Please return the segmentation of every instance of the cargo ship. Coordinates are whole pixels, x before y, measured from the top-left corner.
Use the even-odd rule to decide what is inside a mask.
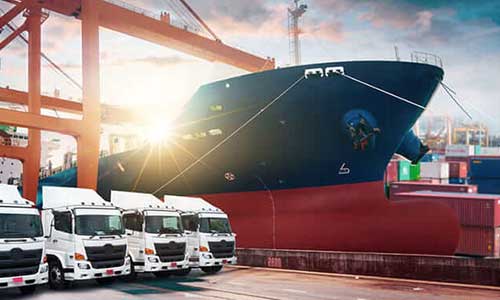
[[[415,162],[428,150],[412,135],[411,128],[429,103],[444,74],[442,68],[431,64],[395,61],[346,61],[289,67],[245,75],[208,84],[199,88],[175,122],[175,129],[169,141],[161,144],[145,144],[140,148],[99,159],[98,193],[109,200],[111,190],[151,192],[161,199],[166,194],[201,196],[228,213],[234,230],[238,235],[238,247],[257,248],[433,254],[452,255],[458,243],[459,229],[457,218],[452,210],[440,203],[421,201],[388,202],[384,192],[384,169],[396,151]],[[76,172],[74,168],[41,180],[41,185],[76,186]]]

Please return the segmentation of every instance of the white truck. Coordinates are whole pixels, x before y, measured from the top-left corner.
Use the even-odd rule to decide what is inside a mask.
[[[53,289],[61,289],[77,281],[95,279],[99,283],[110,283],[118,276],[128,275],[131,271],[131,263],[126,251],[128,247],[120,210],[100,197],[94,190],[89,189],[58,187],[43,187],[43,203],[42,218],[47,240],[46,244],[49,267],[49,286]]]
[[[22,198],[19,193],[16,186],[0,184],[0,289],[9,288],[19,288],[23,294],[29,294],[33,293],[38,285],[47,283],[48,279],[48,270],[47,259],[45,251],[45,242],[39,211],[27,200]]]
[[[111,191],[111,202],[116,206],[123,209],[123,219],[129,246],[129,253],[133,266],[130,278],[135,278],[137,273],[151,272],[158,277],[166,277],[173,274],[180,275],[187,275],[189,272],[189,265],[187,249],[187,239],[183,231],[180,215],[178,211],[166,207],[164,203],[151,194],[115,191]]]
[[[222,269],[223,265],[230,264],[236,264],[237,260],[235,255],[236,239],[236,235],[232,232],[227,215],[221,210],[201,198],[164,195],[164,202],[167,206],[180,211],[183,226],[188,239],[188,249],[190,265],[191,268],[199,268],[206,273],[211,274],[217,273]]]

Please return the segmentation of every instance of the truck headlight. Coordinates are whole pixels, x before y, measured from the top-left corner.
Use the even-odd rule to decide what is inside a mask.
[[[46,264],[42,264],[44,265],[41,265],[40,269],[40,273],[44,273],[48,272],[48,265]]]
[[[151,263],[159,263],[159,259],[156,257],[148,257],[148,261]]]
[[[205,259],[212,259],[212,255],[208,253],[202,253],[202,257]]]
[[[129,258],[128,256],[125,260],[125,264],[126,266],[130,266],[131,264],[130,256]]]
[[[89,264],[85,263],[78,263],[77,265],[79,269],[88,270],[91,268]]]

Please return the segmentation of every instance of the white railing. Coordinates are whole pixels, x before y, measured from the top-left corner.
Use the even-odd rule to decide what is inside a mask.
[[[411,61],[416,63],[420,63],[433,65],[437,66],[441,68],[443,67],[442,59],[438,56],[437,55],[425,52],[417,51],[415,51],[411,53]]]

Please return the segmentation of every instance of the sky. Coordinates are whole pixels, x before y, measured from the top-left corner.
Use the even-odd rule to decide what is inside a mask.
[[[497,90],[500,80],[500,1],[438,0],[388,0],[372,1],[350,0],[307,0],[308,10],[301,21],[302,59],[303,64],[330,61],[361,60],[375,59],[395,60],[395,45],[402,60],[409,60],[412,51],[424,51],[438,55],[443,60],[446,83],[453,88],[475,120],[485,122],[493,132],[500,133],[500,94]],[[200,85],[216,80],[245,73],[241,70],[217,63],[206,62],[197,58],[105,29],[101,29],[101,94],[103,102],[147,109],[145,114],[159,113],[166,119],[172,118]],[[287,10],[292,0],[188,0],[190,4],[226,44],[236,46],[258,55],[275,57],[278,65],[284,67],[290,64],[287,24]],[[79,20],[51,13],[43,25],[43,52],[55,61],[74,78],[81,82],[81,33]],[[27,47],[18,41],[0,51],[0,85],[25,90],[27,80],[26,61]],[[81,92],[44,63],[42,73],[42,90],[49,95],[57,88],[64,98],[81,99]],[[170,11],[178,23],[187,17],[175,13],[179,0],[124,0],[123,2],[157,14],[163,11]],[[465,116],[441,88],[436,93],[427,115],[447,114],[461,118]],[[10,5],[0,2],[0,8],[7,9]],[[24,19],[16,18],[15,23],[20,26]]]

